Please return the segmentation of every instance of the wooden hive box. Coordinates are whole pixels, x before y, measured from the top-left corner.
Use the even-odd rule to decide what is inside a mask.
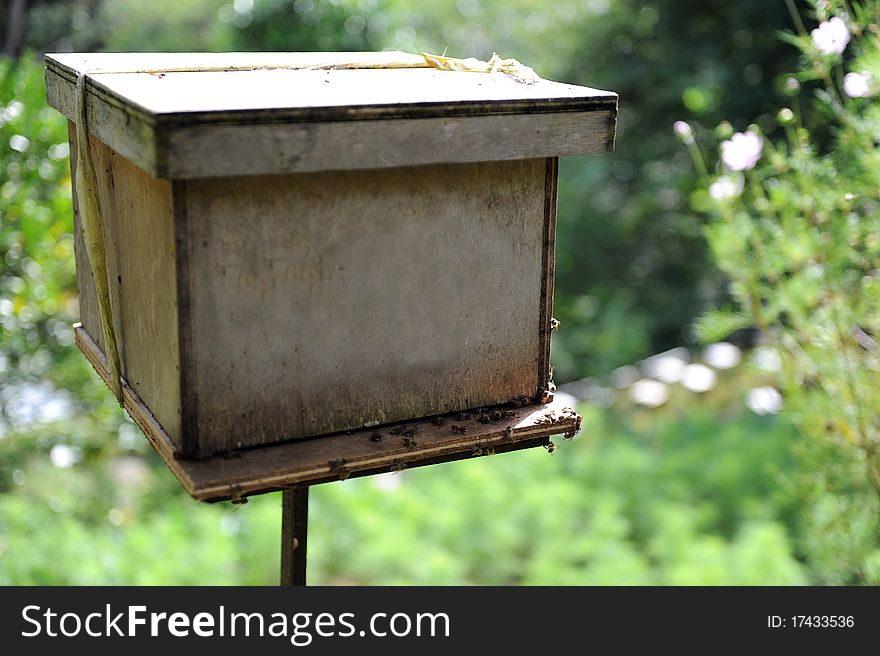
[[[84,72],[87,126],[104,220],[112,327],[118,341],[125,405],[191,492],[204,499],[231,495],[198,487],[191,468],[211,456],[263,449],[269,462],[282,456],[270,445],[290,446],[307,438],[501,404],[525,397],[535,404],[548,400],[558,156],[603,153],[613,147],[617,100],[613,93],[548,81],[524,84],[506,75],[442,71],[424,67],[424,59],[401,53],[255,53],[247,54],[62,54],[46,56],[48,100],[70,120],[72,160],[76,153],[76,83]],[[100,315],[77,212],[75,227],[81,323],[76,341],[106,380],[108,376]],[[287,470],[273,485],[332,477],[325,468],[297,478]],[[549,434],[517,426],[515,443]],[[515,419],[529,423],[528,411]]]

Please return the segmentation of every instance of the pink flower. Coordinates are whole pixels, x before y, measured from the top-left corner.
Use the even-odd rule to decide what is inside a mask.
[[[735,133],[730,140],[721,143],[721,157],[724,164],[728,169],[735,171],[742,171],[754,168],[761,156],[763,147],[763,138],[753,132]]]
[[[867,97],[869,95],[868,80],[865,74],[852,72],[845,75],[843,84],[845,93],[850,97],[857,98]]]
[[[850,32],[844,20],[839,17],[833,17],[829,21],[823,22],[817,28],[812,31],[812,39],[814,46],[824,54],[839,54],[843,52],[847,45],[850,39]]]

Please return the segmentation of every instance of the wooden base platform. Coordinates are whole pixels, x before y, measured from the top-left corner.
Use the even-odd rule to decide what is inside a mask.
[[[572,409],[557,403],[496,406],[473,411],[452,414],[251,448],[203,459],[179,459],[169,437],[131,388],[123,380],[123,405],[188,493],[196,499],[205,501],[238,500],[257,494],[337,480],[540,446],[549,446],[551,435],[573,436],[581,428],[581,417]],[[79,323],[74,326],[76,344],[106,383],[109,379],[106,357]]]

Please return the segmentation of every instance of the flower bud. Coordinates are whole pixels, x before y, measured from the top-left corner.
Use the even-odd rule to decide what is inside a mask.
[[[720,123],[717,127],[715,131],[716,135],[719,139],[726,139],[730,138],[733,134],[734,130],[730,122],[725,120]]]
[[[693,136],[693,132],[691,127],[688,123],[678,120],[673,125],[673,130],[676,135],[682,139],[686,139]]]
[[[791,109],[787,108],[781,108],[777,114],[776,119],[778,124],[783,126],[792,125],[794,122],[795,118],[794,114]]]

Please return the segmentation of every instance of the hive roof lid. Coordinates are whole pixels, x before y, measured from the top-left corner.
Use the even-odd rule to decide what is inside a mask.
[[[46,55],[49,103],[74,121],[75,82],[80,73],[90,73],[87,83],[96,124],[90,123],[91,132],[153,174],[168,177],[229,174],[183,166],[171,156],[195,128],[223,128],[212,136],[220,137],[234,126],[248,127],[360,121],[468,118],[525,114],[536,116],[531,125],[539,131],[544,127],[543,119],[558,113],[604,112],[612,117],[598,141],[610,148],[618,96],[611,92],[544,80],[528,85],[502,73],[442,71],[427,67],[423,57],[399,52],[381,53],[80,53]],[[483,159],[570,154],[592,151],[562,143],[554,150],[551,135],[543,134],[544,149],[538,153],[483,153]],[[391,166],[447,160],[441,152],[435,160],[425,156],[412,163],[393,157],[380,158],[373,164],[362,160],[357,166]],[[316,163],[305,170],[337,167],[334,162]],[[282,172],[288,168],[275,162],[265,172]],[[140,132],[140,144],[130,143],[135,132]],[[519,131],[519,124],[510,123],[507,130]],[[264,132],[261,137],[275,139]]]

